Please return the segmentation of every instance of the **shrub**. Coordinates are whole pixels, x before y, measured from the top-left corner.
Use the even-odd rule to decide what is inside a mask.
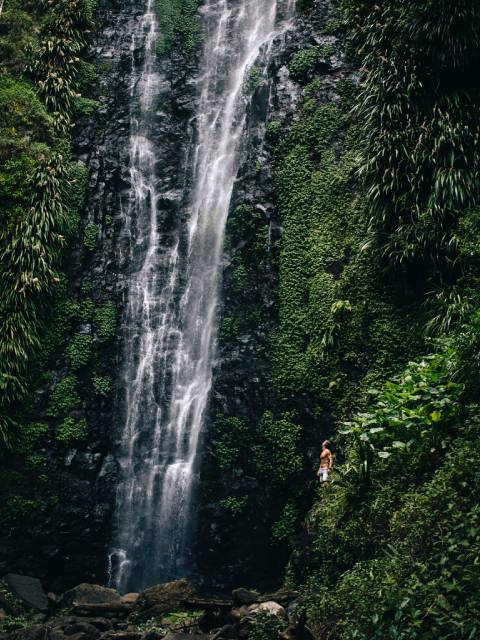
[[[109,376],[94,375],[92,378],[92,383],[96,393],[102,397],[106,397],[110,394],[112,383],[112,378]]]
[[[57,434],[57,440],[63,444],[69,444],[79,442],[85,440],[88,434],[88,429],[86,420],[84,419],[77,420],[72,417],[66,417],[59,427]]]
[[[77,409],[80,407],[80,397],[77,391],[77,380],[75,376],[68,376],[56,384],[51,396],[47,410],[46,415],[56,417]]]
[[[107,342],[113,339],[116,333],[117,321],[117,312],[115,304],[111,301],[109,301],[103,306],[95,310],[94,321],[98,338],[100,342]]]
[[[286,626],[285,622],[279,619],[277,616],[265,613],[261,613],[254,616],[252,625],[248,635],[248,640],[279,640],[281,632],[285,630]]]
[[[93,352],[93,337],[87,334],[75,334],[68,345],[66,350],[66,354],[72,369],[76,370],[87,364],[91,359]]]
[[[410,364],[403,374],[388,382],[381,391],[371,389],[369,393],[375,401],[368,411],[358,414],[352,422],[346,423],[342,433],[353,438],[358,448],[361,467],[358,472],[369,474],[369,466],[376,456],[385,461],[400,465],[407,476],[413,466],[426,465],[440,455],[444,455],[444,439],[457,427],[460,410],[460,398],[464,386],[451,380],[456,365],[453,352],[447,348],[444,352],[431,355]]]

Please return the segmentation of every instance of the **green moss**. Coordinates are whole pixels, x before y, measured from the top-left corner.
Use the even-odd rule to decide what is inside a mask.
[[[219,501],[219,505],[220,507],[234,516],[241,514],[244,510],[247,504],[248,500],[248,496],[244,496],[240,498],[230,496],[226,498]]]
[[[277,482],[284,482],[296,473],[301,472],[303,466],[302,459],[299,449],[302,428],[293,422],[293,417],[290,413],[285,415],[279,420],[275,420],[272,412],[267,412],[263,416],[259,426],[260,434],[260,444],[253,446],[254,462],[261,475]]]
[[[287,540],[296,533],[297,523],[299,516],[299,511],[295,501],[290,500],[285,506],[279,519],[272,525],[272,538],[274,541],[281,542]]]
[[[37,500],[24,497],[20,495],[10,495],[0,507],[0,518],[2,522],[2,530],[5,535],[12,535],[16,527],[20,525],[26,526],[43,509],[44,505]]]
[[[343,26],[342,21],[337,18],[329,18],[326,22],[321,32],[326,35],[334,35],[338,34],[338,32],[342,30]]]
[[[75,376],[67,376],[56,385],[52,393],[47,410],[47,415],[55,417],[64,415],[80,407],[80,397],[77,390],[77,380]]]
[[[292,78],[298,82],[305,83],[312,79],[319,63],[322,59],[330,56],[333,52],[333,47],[330,45],[326,45],[322,46],[314,46],[301,50],[293,55],[289,63],[289,69]]]
[[[93,353],[93,337],[87,334],[75,334],[70,341],[67,347],[66,352],[67,358],[72,369],[77,370],[86,365],[92,357]]]
[[[269,140],[273,142],[277,142],[280,136],[281,131],[283,126],[281,121],[275,120],[268,123],[266,128],[266,132]]]
[[[231,286],[234,293],[239,294],[243,292],[246,289],[248,280],[248,273],[245,264],[242,262],[240,256],[235,258],[236,265],[231,276]]]
[[[116,307],[113,302],[109,301],[103,306],[95,310],[94,319],[95,327],[99,341],[102,342],[107,342],[113,339],[116,333],[117,321],[118,316]]]
[[[253,65],[249,71],[248,76],[246,83],[246,89],[248,93],[252,92],[261,84],[262,78],[262,71],[260,67]]]
[[[92,375],[92,383],[96,393],[97,394],[104,397],[108,397],[110,393],[112,385],[112,379],[110,376]]]
[[[248,428],[245,422],[235,417],[229,417],[222,414],[217,414],[213,424],[213,429],[215,434],[214,449],[216,462],[222,468],[234,468],[242,451],[242,447],[245,437],[248,432]]]
[[[220,325],[219,334],[219,339],[223,342],[227,342],[236,338],[239,334],[240,330],[241,322],[239,318],[223,318]]]
[[[88,118],[92,116],[100,107],[100,103],[96,100],[90,98],[82,97],[76,97],[73,105],[74,111],[77,118],[81,118],[83,117]]]
[[[68,445],[86,440],[88,433],[88,426],[86,420],[84,419],[77,420],[71,417],[67,417],[60,425],[57,432],[57,440],[63,444]]]
[[[34,451],[41,441],[47,437],[49,432],[49,428],[47,424],[41,423],[33,423],[26,425],[18,425],[12,434],[12,450],[19,455],[26,456]]]

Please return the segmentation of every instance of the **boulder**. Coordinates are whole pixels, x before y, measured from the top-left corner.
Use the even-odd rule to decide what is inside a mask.
[[[142,636],[142,633],[135,631],[121,630],[123,631],[108,631],[101,635],[101,640],[141,640]]]
[[[121,597],[121,600],[122,604],[127,604],[134,605],[138,600],[141,594],[137,593],[127,593]]]
[[[81,633],[84,636],[85,640],[95,640],[99,637],[100,633],[96,627],[91,624],[87,622],[81,621],[83,622],[76,622],[64,628],[63,632],[65,636],[75,636]]]
[[[121,604],[121,596],[113,589],[94,584],[83,583],[66,592],[59,598],[59,607],[64,608],[72,607],[73,603],[80,605],[85,604]]]
[[[4,579],[12,594],[24,603],[28,607],[42,611],[48,610],[48,599],[40,581],[36,578],[28,576],[13,574],[7,574]]]
[[[234,640],[237,636],[237,629],[235,625],[225,625],[215,632],[213,636],[211,636],[211,640]]]
[[[250,605],[249,609],[251,613],[258,614],[264,613],[275,616],[278,618],[282,619],[286,618],[286,611],[284,607],[277,603],[273,601],[266,601],[268,602],[263,602],[257,605]]]
[[[242,605],[244,606],[232,608],[230,612],[230,617],[234,622],[238,622],[239,621],[243,618],[249,615],[250,615],[249,607],[246,605]]]
[[[237,588],[232,591],[232,596],[235,603],[242,605],[246,605],[258,602],[260,595],[257,591],[243,588]]]
[[[87,634],[83,632],[78,632],[78,633],[68,636],[68,640],[91,640],[90,636]],[[66,640],[66,635],[62,637]]]
[[[30,627],[19,629],[10,633],[9,636],[9,640],[45,640],[45,627],[42,625],[36,625]]]
[[[205,640],[209,637],[205,634],[190,634],[179,632],[169,632],[164,638],[164,640]]]
[[[175,581],[154,586],[141,593],[134,607],[134,612],[139,620],[147,620],[153,617],[160,617],[165,613],[174,609],[180,608],[182,602],[196,596],[196,590],[193,584],[189,581],[185,579]]]
[[[106,618],[100,617],[95,618],[87,618],[83,620],[93,626],[101,632],[104,632],[112,629],[112,622]]]

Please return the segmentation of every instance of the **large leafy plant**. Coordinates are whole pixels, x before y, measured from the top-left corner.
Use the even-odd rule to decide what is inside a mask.
[[[452,380],[456,366],[455,352],[447,347],[443,352],[427,356],[415,362],[411,362],[403,373],[387,383],[381,390],[370,389],[369,393],[373,401],[366,411],[358,413],[353,420],[344,423],[341,433],[354,441],[356,445],[354,449],[360,475],[365,478],[369,477],[370,465],[377,459],[411,467],[417,465],[441,451],[444,445],[444,439],[451,435],[457,424],[460,412],[460,397],[464,388],[463,384]]]

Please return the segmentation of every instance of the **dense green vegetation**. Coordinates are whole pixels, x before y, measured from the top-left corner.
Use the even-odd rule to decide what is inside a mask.
[[[92,27],[96,0],[10,0],[5,3],[0,20],[0,161],[0,458],[2,466],[0,488],[0,517],[3,522],[1,537],[13,538],[56,502],[61,488],[47,471],[48,456],[72,443],[86,443],[89,428],[84,412],[85,398],[94,393],[102,399],[110,394],[109,361],[104,352],[115,335],[117,315],[115,304],[104,296],[94,301],[87,273],[88,259],[96,247],[99,230],[96,224],[87,224],[83,230],[81,216],[90,174],[85,165],[72,159],[70,135],[76,122],[93,114],[97,104],[95,99],[96,67],[85,58],[88,54],[88,34]],[[65,254],[84,245],[85,272],[81,291],[72,291],[66,271]],[[63,373],[52,375],[58,366],[58,357],[63,361]]]
[[[268,513],[262,514],[271,547],[281,556],[293,541],[293,552],[284,578],[287,586],[300,589],[308,626],[317,640],[472,640],[480,635],[478,583],[480,579],[480,404],[480,309],[480,204],[479,200],[480,86],[478,78],[480,9],[475,1],[343,0],[340,14],[327,16],[323,35],[346,34],[349,57],[361,74],[347,70],[327,77],[331,58],[342,54],[341,40],[296,51],[288,62],[291,76],[303,93],[294,121],[271,120],[265,133],[272,152],[275,195],[283,230],[281,241],[271,249],[266,218],[249,204],[236,207],[227,224],[227,243],[239,247],[225,280],[238,305],[219,327],[222,344],[279,320],[258,357],[270,363],[272,404],[251,424],[240,415],[217,414],[212,424],[212,457],[223,486],[215,496],[224,519],[219,525],[233,534],[258,522],[258,504],[268,504]],[[99,248],[102,228],[93,220],[82,224],[81,213],[88,182],[88,169],[72,160],[69,134],[74,121],[96,114],[96,67],[86,60],[86,34],[91,26],[95,0],[8,0],[0,21],[0,454],[7,463],[0,471],[2,536],[13,537],[60,501],[47,470],[47,453],[87,443],[92,431],[84,412],[86,397],[109,398],[113,375],[102,349],[115,338],[118,311],[113,300],[94,298],[87,276],[80,291],[71,292],[61,261],[67,247],[75,245],[87,263]],[[197,0],[156,0],[162,31],[158,54],[192,54],[201,41]],[[306,479],[312,468],[311,452],[326,435],[335,437],[338,463],[328,490],[317,490],[300,541],[295,538],[310,495]],[[274,321],[262,307],[261,279],[274,262],[278,270],[278,298]],[[286,628],[268,615],[251,630],[252,640],[274,640]],[[261,79],[254,67],[247,83],[253,92]],[[60,374],[52,375],[55,356],[63,362]],[[314,11],[314,2],[302,0],[300,9]],[[318,442],[307,441],[307,427],[318,435]],[[238,478],[253,481],[250,493]]]
[[[341,459],[328,492],[320,494],[306,521],[310,542],[296,546],[287,571],[287,584],[300,586],[305,593],[308,625],[317,639],[475,638],[480,633],[478,588],[480,552],[479,515],[480,478],[478,471],[479,404],[478,199],[479,84],[476,72],[480,15],[476,2],[384,2],[343,2],[343,27],[350,36],[349,50],[362,68],[360,88],[352,93],[354,110],[346,115],[330,104],[315,106],[310,99],[318,57],[313,48],[291,60],[297,81],[307,83],[302,118],[278,143],[277,190],[285,224],[280,270],[280,331],[273,350],[277,385],[286,398],[305,391],[318,398],[319,412],[327,408],[336,416],[338,453]],[[343,152],[338,155],[338,141],[343,139]]]
[[[86,184],[85,168],[72,162],[69,149],[69,134],[72,110],[80,88],[82,64],[80,56],[85,47],[84,33],[90,24],[95,3],[89,0],[64,1],[54,2],[8,2],[2,15],[3,26],[0,46],[3,52],[0,74],[1,129],[0,136],[2,164],[0,183],[2,190],[0,217],[1,264],[0,271],[0,380],[3,390],[1,404],[3,442],[8,442],[8,428],[12,422],[9,406],[26,394],[28,381],[27,367],[31,357],[41,349],[40,333],[44,330],[45,304],[60,280],[59,269],[62,249],[74,233],[78,225]]]

